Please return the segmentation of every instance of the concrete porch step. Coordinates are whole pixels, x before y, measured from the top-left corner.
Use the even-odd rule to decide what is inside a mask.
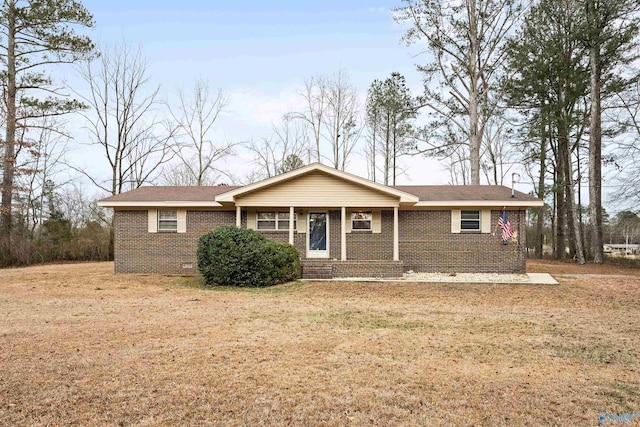
[[[328,262],[310,261],[302,261],[302,279],[333,279],[333,268],[332,263]]]

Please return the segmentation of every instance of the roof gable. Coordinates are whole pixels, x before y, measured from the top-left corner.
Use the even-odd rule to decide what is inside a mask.
[[[310,205],[324,201],[324,206],[331,205],[346,205],[339,195],[343,194],[363,199],[359,202],[351,199],[347,205],[354,206],[369,199],[385,199],[384,206],[393,206],[388,202],[393,200],[395,205],[399,203],[414,203],[419,200],[418,196],[391,187],[376,183],[360,177],[325,166],[318,163],[316,163],[218,195],[215,200],[220,203],[229,202],[239,203],[243,199],[242,205],[248,204],[250,200],[266,203],[263,199],[267,197],[279,199],[284,202],[286,197],[290,197],[290,203],[301,203],[300,195],[303,195]],[[313,185],[322,185],[322,191],[315,191]],[[280,197],[275,191],[288,193]],[[330,183],[334,183],[337,188],[331,188]],[[261,192],[263,197],[255,197]],[[315,193],[310,196],[310,191]],[[316,198],[315,202],[311,199]]]

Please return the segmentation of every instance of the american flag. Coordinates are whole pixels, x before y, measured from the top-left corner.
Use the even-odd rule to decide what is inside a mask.
[[[502,233],[501,237],[504,244],[513,236],[514,232],[508,219],[505,210],[503,210],[501,215],[498,221],[498,226],[502,229]]]

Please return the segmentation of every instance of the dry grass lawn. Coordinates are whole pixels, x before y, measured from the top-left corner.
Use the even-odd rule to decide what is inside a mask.
[[[599,413],[640,413],[640,274],[635,270],[590,267],[590,276],[559,276],[559,286],[391,283],[294,283],[263,290],[197,289],[194,279],[141,275],[113,276],[111,263],[95,263],[0,270],[0,425],[448,425],[597,425]],[[536,263],[530,269],[572,273],[571,266]]]

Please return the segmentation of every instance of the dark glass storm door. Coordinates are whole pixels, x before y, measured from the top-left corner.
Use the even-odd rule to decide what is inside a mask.
[[[307,258],[329,258],[328,236],[328,216],[327,212],[312,212],[314,211],[308,213],[308,227],[307,250]]]

